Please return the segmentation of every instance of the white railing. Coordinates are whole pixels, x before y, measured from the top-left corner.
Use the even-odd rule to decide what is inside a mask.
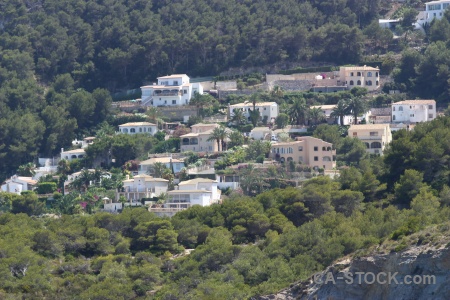
[[[149,96],[144,99],[142,99],[141,104],[143,106],[149,106],[152,100],[153,100],[152,96]]]

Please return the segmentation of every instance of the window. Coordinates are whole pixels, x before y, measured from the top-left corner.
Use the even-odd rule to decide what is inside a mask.
[[[301,155],[299,158],[299,163],[302,163],[303,161],[303,157]]]
[[[368,72],[367,75],[367,77],[372,77],[372,72]]]
[[[378,136],[378,132],[370,132],[370,136]]]
[[[378,75],[379,77],[378,72],[374,73],[377,74],[374,76],[378,77]],[[378,80],[377,83],[378,85]]]
[[[167,100],[166,101],[165,99],[164,104],[167,104]]]
[[[374,150],[375,155],[376,154],[379,154],[380,153],[379,150]]]
[[[186,94],[187,94],[187,90],[183,90],[183,93]]]
[[[152,128],[150,126],[148,129],[148,132],[152,132]]]
[[[298,151],[303,151],[303,147],[301,146],[299,146],[298,149]]]
[[[376,85],[378,86],[379,85],[379,81],[376,81]]]
[[[433,105],[428,105],[428,109],[433,109]]]
[[[319,161],[318,156],[314,156],[314,161]]]
[[[361,85],[361,81],[359,79],[357,82],[358,87],[359,86]]]
[[[176,80],[174,80],[173,83],[173,85],[178,85],[178,81]]]
[[[446,9],[450,4],[450,3],[444,3],[443,5],[443,9]]]
[[[142,132],[142,128],[139,128],[139,132]]]
[[[263,109],[266,110],[266,108]]]
[[[370,86],[372,86],[372,82],[370,79],[368,82],[367,80],[367,85]]]
[[[428,117],[428,118],[432,119],[430,118],[433,118],[433,114],[429,114]]]
[[[393,121],[397,120],[396,119],[396,116],[394,114],[393,116]]]
[[[393,105],[392,110],[395,111],[395,106],[394,107]]]
[[[354,76],[354,73],[352,72],[351,71],[350,76]]]
[[[212,151],[212,146],[209,146],[209,151]]]
[[[371,146],[372,149],[381,148],[381,143],[379,142],[373,142],[372,141]]]
[[[410,117],[414,117],[414,114],[410,114]]]
[[[130,133],[135,133],[135,128],[131,128],[130,131]]]
[[[357,132],[353,132],[353,136],[357,136]]]
[[[403,111],[403,107],[401,105],[399,108],[399,111]]]
[[[357,72],[357,76],[361,76],[361,72]]]
[[[351,79],[349,85],[354,85],[353,79],[352,81]]]
[[[326,151],[326,147],[322,147],[322,151]]]
[[[318,147],[316,146],[314,146],[314,151],[318,151]]]
[[[176,100],[172,100],[172,104],[176,104]]]

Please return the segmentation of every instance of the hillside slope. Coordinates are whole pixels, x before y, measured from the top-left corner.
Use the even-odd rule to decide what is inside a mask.
[[[383,299],[409,299],[450,299],[450,250],[448,246],[449,234],[422,232],[411,236],[407,240],[410,245],[404,250],[396,252],[394,248],[404,247],[405,239],[400,243],[389,241],[367,255],[347,257],[338,261],[321,272],[314,275],[306,281],[296,283],[276,294],[253,298],[260,300],[288,300],[299,299],[303,300],[318,299],[344,299],[351,300],[364,299],[368,300]],[[421,281],[420,285],[414,283],[413,279],[417,282]],[[375,276],[379,276],[378,280]]]

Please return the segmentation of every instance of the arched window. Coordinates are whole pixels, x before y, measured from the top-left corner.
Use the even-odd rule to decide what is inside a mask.
[[[377,77],[379,76],[377,71],[375,74],[376,78]]]
[[[368,80],[367,83],[368,86],[372,86],[372,81],[370,80]]]
[[[189,145],[189,138],[183,138],[182,143],[182,145]]]
[[[72,155],[71,157],[72,159],[76,159],[78,157],[76,155]]]
[[[358,87],[359,86],[361,85],[361,81],[359,79],[357,82]]]
[[[367,77],[372,77],[372,72],[368,72],[367,75]]]
[[[322,147],[322,151],[326,151],[326,147]]]
[[[354,85],[353,79],[352,81],[351,79],[349,85]]]
[[[367,149],[370,149],[370,144],[366,142],[365,144]]]
[[[350,76],[354,76],[354,73],[352,72],[351,71]]]
[[[135,128],[131,128],[130,131],[130,133],[135,133]]]
[[[283,157],[281,157],[280,160],[281,163],[284,163],[285,162],[285,158]]]
[[[331,151],[333,149],[331,147],[327,147],[327,151]]]
[[[357,76],[361,76],[361,72],[357,72]]]
[[[371,144],[371,148],[373,149],[376,148],[374,149],[378,148],[381,148],[381,143],[379,142],[372,142]]]
[[[123,128],[122,132],[124,133],[128,133],[128,129],[127,128]]]
[[[379,85],[379,81],[376,81],[376,85],[378,86]]]

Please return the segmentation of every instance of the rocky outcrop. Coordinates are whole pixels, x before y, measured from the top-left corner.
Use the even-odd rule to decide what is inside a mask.
[[[433,247],[425,246],[414,246],[404,251],[379,254],[342,260],[329,267],[324,271],[316,274],[307,281],[293,284],[290,288],[283,290],[276,294],[259,297],[253,299],[268,300],[285,300],[289,299],[304,300],[320,299],[335,300],[345,299],[350,300],[357,300],[361,299],[368,300],[382,299],[395,300],[430,299],[438,300],[450,299],[450,250],[447,246]]]

